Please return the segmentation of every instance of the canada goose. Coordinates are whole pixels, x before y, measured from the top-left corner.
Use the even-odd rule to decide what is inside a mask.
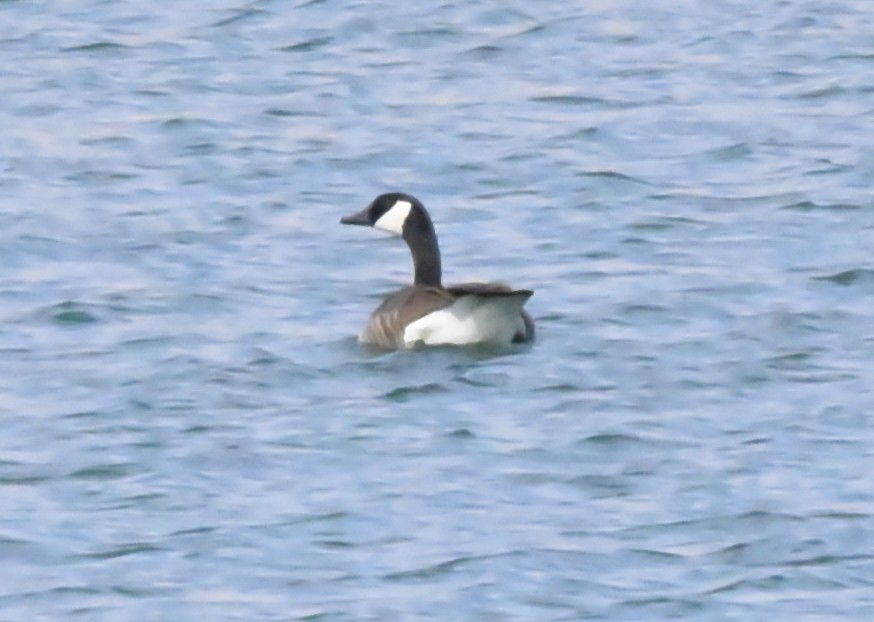
[[[533,290],[514,290],[502,283],[468,283],[446,287],[441,283],[441,261],[436,234],[430,217],[422,203],[411,195],[402,193],[387,193],[379,196],[360,212],[340,219],[342,224],[372,226],[403,238],[411,251],[414,268],[414,283],[388,296],[376,309],[359,337],[361,343],[388,350],[413,347],[419,344],[436,345],[506,344],[532,341],[534,337],[534,323],[531,316],[521,308],[532,294]]]

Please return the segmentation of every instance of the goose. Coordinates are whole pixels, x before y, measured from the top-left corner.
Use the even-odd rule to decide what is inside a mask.
[[[364,345],[384,350],[392,350],[426,346],[487,344],[499,346],[529,342],[534,339],[534,321],[522,307],[533,294],[533,290],[523,289],[514,290],[504,283],[467,283],[446,287],[442,285],[441,258],[433,223],[423,203],[407,193],[392,192],[379,195],[361,211],[340,219],[342,224],[373,227],[403,238],[411,252],[414,270],[413,284],[392,293],[374,310],[358,339]]]

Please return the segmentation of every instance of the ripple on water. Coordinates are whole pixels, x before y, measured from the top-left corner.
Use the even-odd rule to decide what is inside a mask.
[[[440,383],[427,383],[415,386],[404,386],[395,388],[385,394],[384,397],[389,400],[395,402],[406,402],[419,397],[448,392],[447,387]]]
[[[52,306],[47,311],[50,315],[53,322],[62,326],[73,326],[91,324],[98,322],[98,317],[95,311],[98,305],[93,305],[72,301],[65,301]]]
[[[838,272],[831,274],[820,276],[814,276],[814,280],[831,282],[841,286],[860,285],[870,286],[874,284],[874,269],[858,268]]]
[[[833,212],[841,212],[852,211],[861,209],[861,206],[856,204],[834,203],[818,203],[807,200],[783,206],[781,209],[804,212],[814,212],[818,211]]]

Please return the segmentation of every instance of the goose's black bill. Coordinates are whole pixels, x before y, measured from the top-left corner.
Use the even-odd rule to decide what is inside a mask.
[[[369,208],[365,208],[364,210],[348,216],[343,217],[340,221],[342,224],[370,226],[371,225],[369,212]]]

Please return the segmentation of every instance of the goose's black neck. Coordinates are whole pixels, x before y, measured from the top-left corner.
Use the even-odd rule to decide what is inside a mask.
[[[441,259],[437,239],[432,221],[424,208],[419,205],[414,205],[404,225],[403,236],[411,252],[414,266],[414,285],[441,287]]]

